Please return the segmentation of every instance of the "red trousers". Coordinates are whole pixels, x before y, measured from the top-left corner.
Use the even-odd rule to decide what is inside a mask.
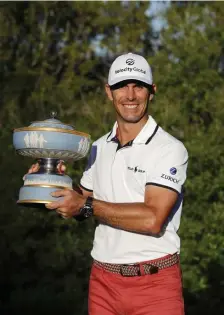
[[[184,315],[184,306],[182,292],[182,286],[181,273],[179,264],[160,270],[155,274],[130,277],[126,277],[106,271],[100,267],[93,264],[90,277],[89,294],[89,315]]]

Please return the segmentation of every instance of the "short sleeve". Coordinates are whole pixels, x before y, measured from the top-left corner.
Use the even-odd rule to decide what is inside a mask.
[[[97,146],[93,144],[91,148],[90,154],[88,160],[86,168],[80,181],[80,186],[84,189],[88,191],[93,191],[93,184],[92,175],[94,167],[94,164],[96,160],[97,154]]]
[[[181,193],[183,185],[186,179],[186,175],[188,160],[188,152],[184,146],[180,141],[171,145],[166,146],[163,150],[161,155],[158,159],[153,169],[147,175],[147,180],[146,185],[153,185],[167,188],[176,191],[177,193]]]

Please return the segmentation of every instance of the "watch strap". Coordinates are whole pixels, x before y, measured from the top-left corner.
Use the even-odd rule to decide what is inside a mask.
[[[93,197],[89,196],[88,196],[84,205],[84,206],[88,205],[86,206],[92,207],[93,199]]]
[[[79,215],[76,217],[80,217],[78,219],[78,221],[81,221],[91,216],[93,216],[93,207],[92,205],[93,201],[93,197],[89,197],[91,196],[87,197],[86,201],[84,205],[79,211]]]

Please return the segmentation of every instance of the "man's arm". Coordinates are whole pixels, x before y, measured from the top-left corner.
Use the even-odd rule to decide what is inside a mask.
[[[93,201],[94,215],[102,222],[111,226],[129,231],[140,233],[152,234],[156,234],[160,233],[165,222],[176,201],[178,196],[177,192],[161,187],[150,185],[146,186],[144,203],[111,203],[95,200]]]
[[[86,198],[93,195],[94,194],[90,191],[88,191],[84,189],[80,186],[76,186],[72,188],[77,192]],[[79,214],[79,215],[74,216],[75,219],[80,222],[86,220],[86,217],[83,215]]]
[[[176,201],[178,196],[177,192],[171,190],[166,188],[149,185],[146,186],[144,203],[110,203],[94,199],[93,204],[94,212],[94,216],[104,223],[112,226],[118,228],[133,232],[151,234],[158,234],[162,229],[163,225],[167,218]],[[80,194],[73,190],[62,190],[51,194],[56,197],[64,196],[63,200],[58,201],[45,205],[49,209],[54,209],[65,218],[68,218],[79,215],[79,209],[85,204],[86,197],[90,195],[90,192],[84,191],[85,196]]]
[[[178,196],[182,189],[186,176],[187,163],[188,155],[185,147],[178,142],[163,148],[163,154],[157,163],[154,171],[148,173],[145,189],[144,201],[136,203],[112,203],[94,199],[93,204],[94,214],[100,221],[117,228],[138,233],[155,234],[159,234],[162,228],[177,200]],[[85,192],[85,196],[81,195],[74,191],[64,190],[55,192],[51,195],[58,197],[65,196],[62,200],[47,204],[46,207],[50,209],[54,209],[65,218],[70,218],[79,214],[79,209],[83,207],[90,192],[87,190],[93,189],[92,180],[91,167],[85,173],[85,180],[81,181],[81,184],[88,188]]]
[[[93,192],[92,191],[88,191],[79,185],[80,186],[77,186],[73,187],[74,191],[75,191],[82,195],[86,198],[90,196],[93,196]]]

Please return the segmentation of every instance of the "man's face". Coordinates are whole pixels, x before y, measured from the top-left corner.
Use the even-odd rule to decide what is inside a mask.
[[[106,87],[106,91],[109,98],[113,103],[115,107],[117,114],[117,120],[132,123],[136,123],[142,119],[142,118],[147,116],[147,108],[149,100],[151,100],[153,95],[150,95],[148,88],[139,82],[128,82],[120,83],[119,86],[111,90],[107,84]]]

